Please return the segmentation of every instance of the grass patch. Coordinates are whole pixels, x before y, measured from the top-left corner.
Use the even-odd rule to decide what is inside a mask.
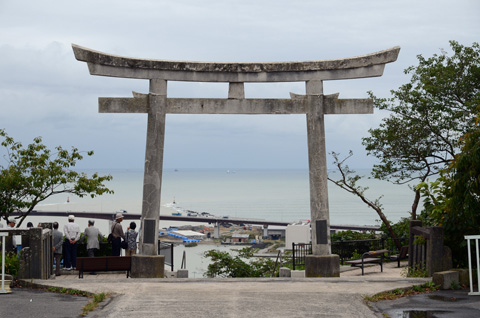
[[[424,269],[419,266],[415,266],[411,267],[406,267],[402,269],[402,271],[401,275],[405,277],[425,278],[426,277],[428,276],[426,269]]]
[[[384,292],[371,296],[366,296],[364,301],[375,302],[385,300],[394,300],[399,298],[406,297],[418,294],[429,293],[438,290],[439,286],[434,285],[433,282],[427,282],[421,285],[415,285],[410,288],[402,289],[395,289],[391,291]]]
[[[91,293],[75,289],[71,289],[59,287],[49,287],[45,288],[36,288],[38,289],[42,289],[49,292],[59,293],[77,296],[88,297],[89,297],[92,295]]]
[[[103,301],[109,296],[104,293],[102,292],[103,293],[95,294],[93,295],[92,299],[88,304],[83,307],[83,311],[81,315],[81,316],[85,316],[89,314],[88,313],[96,309],[99,305],[99,303],[103,302]]]

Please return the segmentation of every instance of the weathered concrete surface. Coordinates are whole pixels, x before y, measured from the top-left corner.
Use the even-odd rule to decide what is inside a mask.
[[[153,59],[145,59],[124,57],[97,51],[74,44],[72,44],[76,60],[110,66],[137,69],[145,69],[175,71],[210,72],[229,72],[247,73],[270,72],[287,72],[310,71],[327,70],[348,69],[388,63],[396,61],[401,47],[397,47],[361,56],[355,57],[336,59],[298,62],[203,62],[181,61],[173,61]]]
[[[469,279],[469,270],[467,269],[450,269],[459,273],[459,280],[460,284],[467,286],[471,285],[470,284]]]
[[[158,256],[154,255],[133,255],[132,257],[131,278],[164,278],[164,256],[162,255]]]
[[[188,278],[189,273],[187,269],[178,269],[177,272],[177,278]]]
[[[305,278],[305,270],[292,270],[290,274],[290,277],[293,278]]]
[[[172,61],[123,57],[96,51],[73,44],[72,46],[76,59],[88,63],[90,74],[95,75],[130,78],[151,79],[155,78],[165,80],[207,82],[228,82],[232,83],[253,82],[284,82],[318,80],[333,80],[382,76],[385,64],[396,61],[401,47],[396,47],[386,50],[356,57],[338,59],[300,62],[210,62]]]
[[[455,283],[459,284],[459,272],[457,271],[444,271],[440,272],[437,272],[433,274],[433,276],[432,280],[435,285],[439,285],[441,290],[450,289],[451,289],[451,284],[455,282]]]
[[[139,241],[139,248],[140,254],[147,255],[157,255],[157,236],[159,226],[160,206],[161,191],[163,167],[163,159],[165,136],[166,106],[167,96],[167,82],[160,80],[151,80],[149,89],[150,93],[148,97],[149,105],[147,125],[147,132],[145,162],[143,191],[142,212],[141,222],[142,224],[142,229]]]
[[[125,317],[151,317],[160,315],[166,317],[305,317],[377,317],[363,302],[364,295],[377,293],[381,291],[412,286],[425,280],[414,279],[350,277],[346,278],[284,279],[145,279],[127,279],[123,276],[105,278],[98,276],[94,278],[87,275],[83,280],[71,279],[48,281],[36,281],[36,283],[86,290],[94,293],[109,292],[117,294],[109,305],[89,316],[118,318]]]
[[[339,255],[332,254],[328,255],[307,255],[305,258],[305,277],[340,277],[340,262]]]
[[[283,278],[284,277],[291,277],[291,274],[292,270],[290,268],[286,267],[281,267],[279,270],[279,277]]]
[[[167,98],[166,113],[171,114],[305,114],[307,111],[307,100],[305,95],[296,95],[304,98],[286,99],[224,99],[202,98],[189,99],[187,98]],[[99,113],[148,113],[149,109],[149,104],[148,95],[138,95],[133,98],[99,98]],[[324,114],[373,114],[373,101],[370,99],[340,99],[326,95],[324,98]]]

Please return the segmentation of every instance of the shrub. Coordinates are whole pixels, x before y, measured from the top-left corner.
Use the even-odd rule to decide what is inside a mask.
[[[268,258],[264,259],[256,258],[253,257],[253,252],[251,248],[244,248],[236,252],[239,254],[235,256],[230,255],[228,252],[223,252],[216,250],[209,250],[204,253],[204,257],[208,257],[212,259],[212,263],[208,265],[208,271],[203,275],[210,277],[270,277],[274,268],[275,262]]]
[[[11,253],[7,253],[5,256],[5,273],[14,276],[12,277],[16,277],[18,274],[20,266],[20,262],[19,257],[17,254]],[[1,264],[3,264],[3,260],[1,257],[1,253],[0,256]]]

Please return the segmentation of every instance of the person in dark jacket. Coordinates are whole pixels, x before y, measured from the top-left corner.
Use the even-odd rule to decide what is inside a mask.
[[[59,226],[58,222],[54,222],[53,225],[53,253],[56,266],[55,269],[55,276],[59,276],[61,275],[60,271],[60,267],[63,249],[62,247],[63,245],[63,233],[58,230]]]
[[[121,225],[121,223],[123,220],[123,214],[121,213],[117,213],[115,222],[113,223],[111,228],[112,240],[112,256],[120,256],[121,248],[121,242],[123,238],[124,240],[124,234],[123,229]]]

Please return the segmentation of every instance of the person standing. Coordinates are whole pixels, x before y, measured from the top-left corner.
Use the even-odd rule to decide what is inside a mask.
[[[56,266],[55,269],[55,276],[61,276],[60,269],[61,260],[62,256],[63,249],[62,244],[63,246],[63,234],[58,230],[59,226],[58,222],[54,222],[53,225],[53,252]]]
[[[100,248],[99,241],[103,238],[101,233],[100,233],[99,229],[94,226],[95,221],[93,220],[89,220],[88,222],[88,226],[89,227],[85,228],[84,235],[86,236],[87,240],[87,249],[88,257],[93,257],[95,256],[95,252]]]
[[[12,235],[11,238],[11,244],[9,248],[7,245],[6,243],[6,250],[9,252],[16,253],[17,251],[16,235]],[[14,219],[9,219],[7,222],[7,229],[14,229],[16,222]]]
[[[121,223],[123,220],[123,214],[121,213],[117,213],[116,215],[116,219],[111,228],[112,240],[112,256],[120,256],[121,246],[121,240],[124,239],[124,234],[123,229],[121,225]]]
[[[74,215],[68,215],[68,223],[64,227],[65,242],[64,247],[65,245],[65,251],[64,266],[66,270],[71,270],[76,268],[77,244],[77,243],[80,238],[80,228],[78,224],[74,223]]]
[[[128,226],[127,231],[125,234],[125,239],[127,242],[128,246],[126,252],[126,256],[131,256],[135,254],[136,254],[137,246],[137,240],[138,232],[135,231],[136,227],[136,223],[135,222],[131,222],[129,228]]]

